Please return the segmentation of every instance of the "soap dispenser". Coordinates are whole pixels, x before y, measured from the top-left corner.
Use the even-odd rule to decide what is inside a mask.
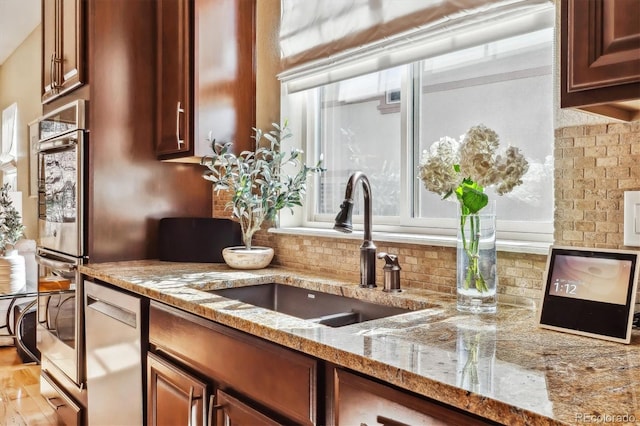
[[[384,284],[383,291],[388,292],[400,292],[400,272],[401,268],[399,265],[398,259],[396,255],[381,252],[376,256],[380,259],[385,259],[385,264],[383,268],[384,278]]]

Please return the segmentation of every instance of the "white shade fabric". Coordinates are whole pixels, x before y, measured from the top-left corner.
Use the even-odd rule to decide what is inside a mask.
[[[282,0],[282,18],[280,42],[284,72],[279,75],[289,94],[307,89],[457,50],[482,44],[501,38],[521,34],[552,25],[555,15],[553,2],[549,0],[320,0],[312,2],[305,0]]]

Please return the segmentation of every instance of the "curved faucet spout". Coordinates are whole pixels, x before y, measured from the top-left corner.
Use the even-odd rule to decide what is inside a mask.
[[[364,231],[363,242],[360,249],[361,254],[360,271],[360,286],[372,288],[376,287],[375,280],[375,271],[376,247],[372,240],[371,222],[372,206],[371,186],[369,180],[363,172],[357,171],[351,175],[347,183],[345,194],[345,198],[335,219],[334,229],[341,232],[352,233],[352,216],[354,200],[354,193],[358,182],[362,182],[364,201],[365,206],[364,211]]]

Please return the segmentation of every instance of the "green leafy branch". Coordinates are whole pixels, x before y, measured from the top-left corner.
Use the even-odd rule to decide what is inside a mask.
[[[202,159],[201,163],[209,169],[202,176],[211,181],[216,192],[231,191],[232,197],[226,206],[240,222],[245,246],[250,249],[253,234],[259,230],[264,221],[274,221],[278,212],[284,208],[291,208],[301,206],[306,190],[307,178],[309,174],[323,172],[322,157],[315,166],[308,166],[302,161],[303,151],[293,147],[289,152],[281,150],[282,142],[292,136],[285,120],[283,126],[273,123],[273,130],[266,133],[259,129],[253,128],[256,147],[255,151],[244,151],[237,155],[232,152],[232,142],[221,144],[209,138],[212,144],[213,154]],[[288,166],[297,171],[294,175],[283,174],[283,168]]]

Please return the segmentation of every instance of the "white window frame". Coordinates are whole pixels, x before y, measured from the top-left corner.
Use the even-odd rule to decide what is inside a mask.
[[[455,218],[446,219],[414,218],[415,200],[419,191],[425,190],[417,179],[412,185],[408,185],[413,177],[408,175],[415,167],[414,157],[420,154],[418,146],[413,146],[414,132],[419,131],[417,122],[412,122],[415,92],[410,96],[401,96],[401,146],[402,154],[401,183],[401,209],[399,217],[373,217],[374,241],[409,243],[442,246],[455,246],[456,222]],[[287,141],[305,151],[307,163],[315,163],[321,155],[314,143],[319,136],[318,116],[319,112],[319,88],[288,94],[289,83],[283,82],[281,86],[281,117],[288,120],[294,136]],[[308,189],[303,208],[296,208],[293,216],[284,211],[280,218],[280,228],[270,230],[275,233],[358,239],[362,238],[362,217],[354,217],[354,233],[345,235],[332,230],[334,217],[330,215],[315,215],[315,200],[314,193],[317,186],[318,177],[314,177],[309,180]],[[498,249],[507,251],[546,254],[553,241],[553,220],[546,222],[539,222],[534,226],[529,222],[505,221],[501,223],[498,217]],[[407,93],[409,80],[421,75],[417,70],[420,66],[415,62],[403,76],[401,86],[402,93]],[[419,81],[413,84],[414,91],[421,91],[421,86]],[[361,196],[359,189],[357,197]],[[340,206],[336,206],[337,213]]]
[[[401,216],[392,218],[374,217],[372,222],[374,240],[380,242],[421,244],[425,245],[455,247],[456,222],[455,218],[446,219],[410,218],[414,195],[409,187],[403,185],[401,200]],[[320,153],[314,143],[318,135],[318,131],[316,111],[308,105],[318,104],[318,89],[287,95],[283,93],[281,116],[287,119],[294,137],[288,139],[286,149],[294,146],[304,150],[307,163],[314,164],[320,157]],[[330,215],[315,215],[315,201],[314,192],[318,186],[318,177],[312,176],[308,182],[307,195],[301,208],[295,208],[293,216],[288,210],[280,214],[280,228],[269,230],[273,233],[341,238],[362,239],[362,217],[354,216],[354,234],[338,233],[332,229],[334,216]],[[546,254],[553,241],[553,222],[541,223],[548,228],[547,232],[528,232],[531,228],[531,222],[515,222],[501,223],[498,219],[498,250],[539,254]],[[403,182],[409,181],[408,172],[413,169],[412,155],[407,146],[414,130],[408,118],[410,99],[403,99],[401,109],[401,121],[404,131],[401,139],[403,168],[401,178]],[[414,191],[424,190],[419,182],[414,182]],[[409,223],[401,223],[404,216]],[[403,78],[403,91],[407,82]],[[337,215],[339,206],[335,206]]]

